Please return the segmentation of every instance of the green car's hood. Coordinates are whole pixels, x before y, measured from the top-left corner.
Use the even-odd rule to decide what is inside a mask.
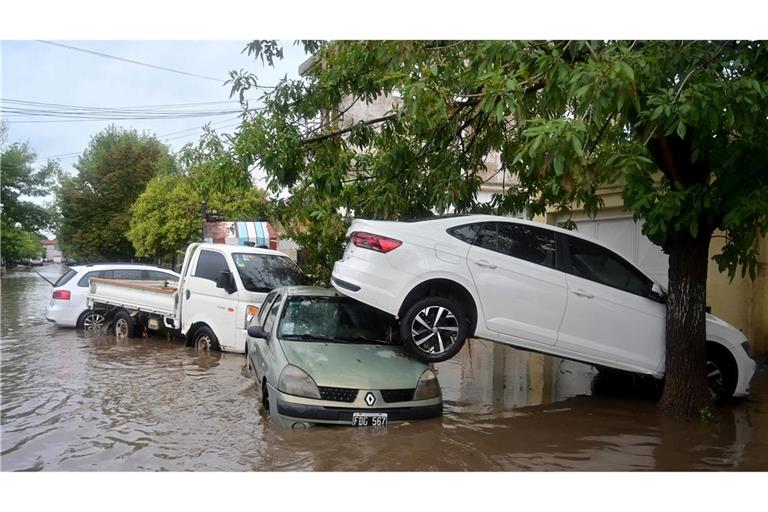
[[[315,381],[318,386],[324,386],[363,389],[392,389],[415,388],[421,375],[428,368],[424,364],[408,357],[399,346],[371,345],[308,341],[280,341],[289,362],[307,372]]]

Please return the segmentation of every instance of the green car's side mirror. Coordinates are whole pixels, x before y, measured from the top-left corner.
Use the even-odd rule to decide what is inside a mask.
[[[267,333],[261,325],[252,325],[247,328],[247,333],[249,337],[261,339],[267,339],[269,333]]]

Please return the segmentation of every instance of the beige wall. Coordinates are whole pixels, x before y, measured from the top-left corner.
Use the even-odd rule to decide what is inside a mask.
[[[708,273],[707,302],[712,308],[712,313],[722,318],[742,331],[751,343],[754,355],[760,359],[768,359],[768,238],[763,238],[760,243],[760,263],[757,277],[753,282],[748,275],[742,279],[740,270],[732,282],[726,273],[720,273],[716,262],[710,260]],[[717,232],[710,246],[710,256],[718,254],[726,240]]]

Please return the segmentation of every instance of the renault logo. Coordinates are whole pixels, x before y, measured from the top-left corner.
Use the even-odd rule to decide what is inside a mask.
[[[369,406],[373,406],[375,403],[376,399],[373,393],[371,392],[367,392],[364,398],[365,403]]]

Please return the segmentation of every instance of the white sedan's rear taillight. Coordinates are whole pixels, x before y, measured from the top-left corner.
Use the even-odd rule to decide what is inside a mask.
[[[355,246],[383,253],[387,253],[402,245],[402,241],[362,231],[358,231],[351,233],[351,241]]]

